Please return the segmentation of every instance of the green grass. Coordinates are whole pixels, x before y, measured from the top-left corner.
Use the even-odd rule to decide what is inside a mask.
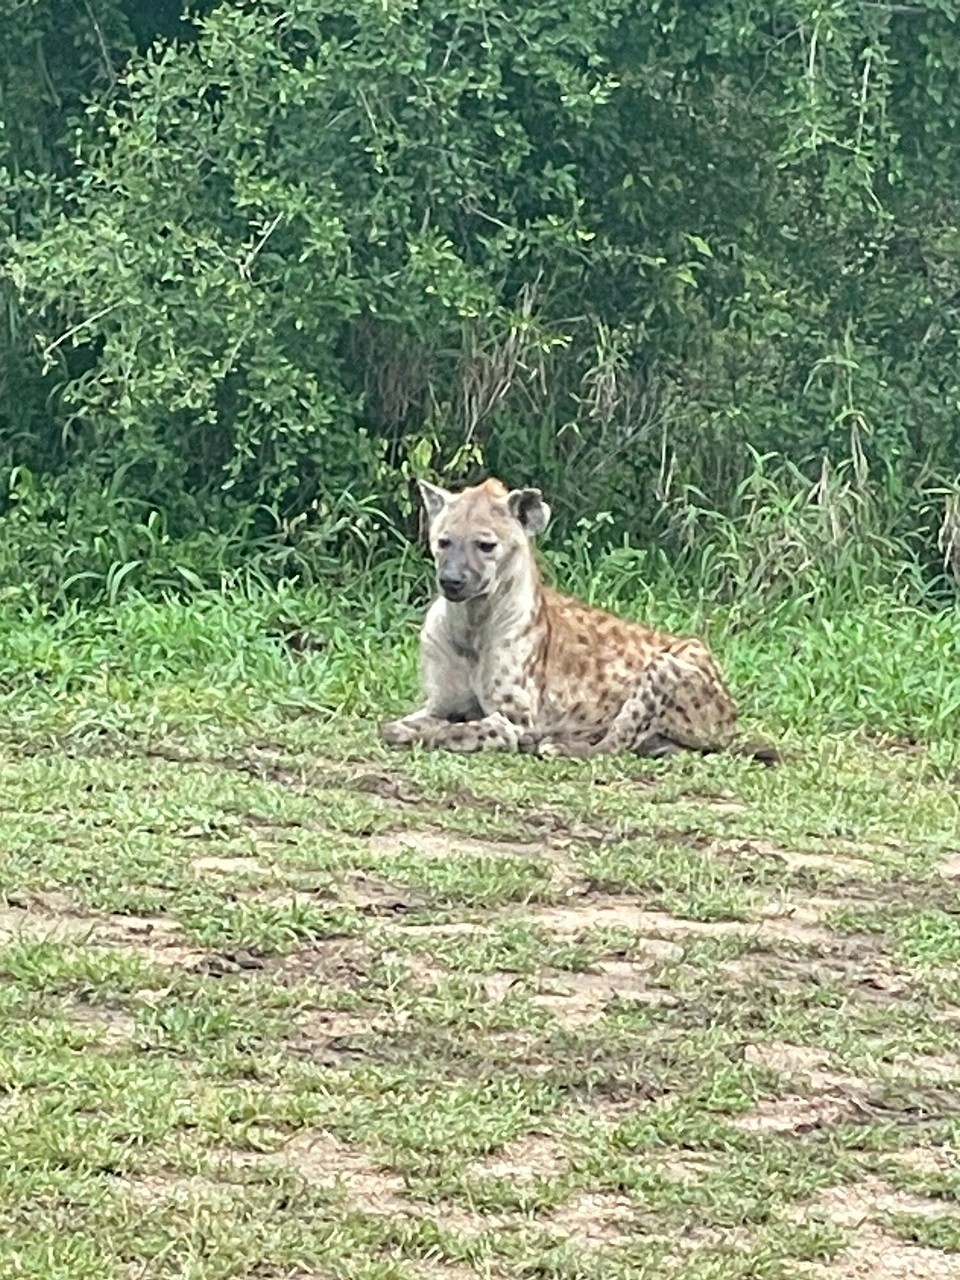
[[[787,763],[771,772],[734,758],[583,762],[387,753],[376,741],[374,723],[414,702],[417,609],[388,602],[350,609],[317,593],[248,591],[157,604],[131,596],[100,612],[6,605],[0,638],[0,1274],[47,1280],[135,1277],[274,1280],[513,1277],[541,1280],[845,1277],[871,1240],[922,1280],[960,1269],[955,1146],[960,1130],[960,1005],[957,850],[960,821],[960,617],[864,593],[843,613],[800,603],[707,609],[609,573],[594,584],[595,596],[667,627],[704,629],[721,655],[750,730],[785,742]]]

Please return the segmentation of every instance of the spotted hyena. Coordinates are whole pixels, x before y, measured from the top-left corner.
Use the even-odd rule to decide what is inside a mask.
[[[430,608],[421,633],[421,671],[426,701],[421,709],[381,727],[381,736],[389,746],[424,745],[458,751],[523,750],[548,755],[581,756],[622,752],[654,757],[683,749],[705,752],[735,749],[736,709],[712,653],[699,639],[675,637],[623,619],[547,588],[541,583],[531,543],[546,528],[551,511],[536,488],[508,490],[499,480],[493,479],[455,494],[421,481],[440,593]],[[773,751],[745,748],[750,753],[772,760]]]

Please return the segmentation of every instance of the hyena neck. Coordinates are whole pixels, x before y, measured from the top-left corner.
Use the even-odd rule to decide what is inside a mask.
[[[541,588],[538,574],[531,558],[518,559],[490,594],[459,604],[446,603],[446,621],[456,647],[479,653],[488,652],[500,643],[517,638],[529,630],[539,613]]]

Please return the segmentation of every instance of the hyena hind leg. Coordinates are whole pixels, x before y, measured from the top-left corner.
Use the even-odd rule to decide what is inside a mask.
[[[652,664],[638,693],[652,711],[649,726],[639,724],[632,751],[646,755],[652,740],[664,739],[682,749],[707,754],[728,750],[734,739],[737,720],[736,708],[723,682],[715,662],[707,649],[698,644],[682,654],[664,653]]]
[[[566,734],[560,733],[542,736],[530,741],[522,740],[520,749],[547,758],[589,758],[602,754],[610,754],[627,748],[613,747],[604,741],[605,735],[593,733],[588,735],[576,730]],[[632,753],[650,759],[662,759],[681,753],[688,748],[660,733],[650,733],[637,745],[630,749]]]
[[[521,753],[546,756],[563,754],[571,756],[587,752],[603,738],[606,731],[604,726],[587,728],[576,728],[568,730],[525,730],[520,736],[519,749]]]
[[[732,741],[736,722],[735,708],[706,649],[701,649],[695,658],[670,652],[661,653],[651,662],[610,726],[598,741],[590,742],[575,734],[542,743],[540,754],[586,758],[598,755],[624,752],[656,758],[687,750],[709,753],[726,749]]]
[[[700,655],[704,664],[695,677],[688,671],[674,686],[663,691],[658,728],[663,735],[686,749],[706,755],[722,752],[753,759],[766,767],[774,767],[783,762],[783,754],[774,744],[763,741],[742,739],[737,733],[737,710],[711,655],[704,647]]]

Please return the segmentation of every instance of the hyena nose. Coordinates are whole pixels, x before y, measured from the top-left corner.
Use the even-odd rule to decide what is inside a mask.
[[[439,576],[439,585],[443,594],[452,599],[456,599],[463,591],[466,585],[465,575],[449,571],[444,571]]]

